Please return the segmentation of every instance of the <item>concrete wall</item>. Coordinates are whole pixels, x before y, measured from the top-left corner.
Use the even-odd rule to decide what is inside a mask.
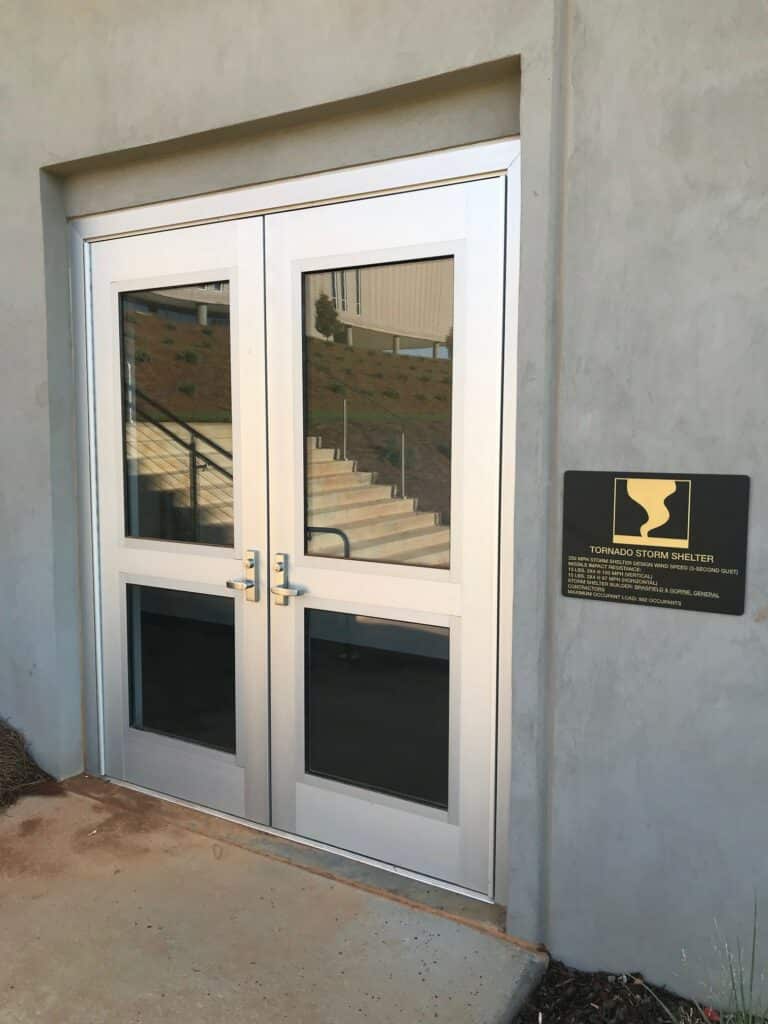
[[[376,8],[347,0],[204,4],[70,0],[66,5],[16,1],[0,7],[5,57],[0,72],[7,143],[0,167],[3,371],[0,382],[0,567],[5,599],[0,624],[0,710],[26,729],[46,766],[64,776],[82,764],[73,387],[67,297],[64,217],[503,135],[519,126],[523,141],[523,210],[517,416],[514,624],[511,586],[503,591],[503,682],[512,681],[512,719],[509,920],[510,931],[547,942],[554,954],[581,966],[639,970],[678,989],[703,992],[712,966],[713,917],[729,935],[747,931],[753,893],[766,891],[768,825],[762,782],[767,777],[768,543],[763,512],[768,497],[766,376],[768,205],[765,198],[766,7],[753,1],[660,0],[393,0]],[[558,594],[561,471],[580,468],[749,473],[753,480],[747,611],[741,619],[568,600]],[[515,70],[519,55],[523,86],[518,98]]]
[[[597,950],[608,967],[641,965],[680,989],[703,984],[718,916],[724,934],[747,940],[753,895],[762,894],[768,915],[768,819],[765,796],[768,777],[768,458],[768,377],[766,257],[768,253],[767,138],[754,119],[768,102],[768,7],[755,3],[576,3],[570,28],[558,422],[557,472],[593,468],[750,474],[752,482],[745,617],[625,608],[559,598],[555,607],[551,705],[550,933],[555,947],[591,960]]]

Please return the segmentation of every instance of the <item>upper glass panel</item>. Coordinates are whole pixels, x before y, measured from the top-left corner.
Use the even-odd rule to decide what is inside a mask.
[[[450,517],[454,258],[442,258],[305,273],[303,277],[305,489],[305,553],[330,557],[446,568],[450,565]]]
[[[223,281],[122,293],[120,302],[124,440],[125,528],[127,536],[227,546],[233,546],[233,478],[229,283]]]

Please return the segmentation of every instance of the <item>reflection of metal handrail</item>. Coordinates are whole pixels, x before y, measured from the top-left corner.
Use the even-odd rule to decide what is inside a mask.
[[[345,461],[347,460],[348,423],[348,402],[345,397],[343,400],[343,441],[342,456]]]
[[[195,541],[200,539],[200,522],[198,472],[209,468],[232,482],[234,474],[227,470],[208,455],[199,450],[198,442],[202,442],[228,459],[232,460],[232,454],[203,433],[134,386],[126,389],[129,408],[135,416],[136,410],[136,399],[157,410],[165,417],[189,434],[189,442],[180,437],[163,422],[145,414],[146,418],[137,421],[150,424],[186,452],[188,457],[189,499],[192,522],[192,534]],[[131,415],[131,422],[136,422]]]
[[[144,402],[152,406],[169,419],[182,427],[192,435],[207,444],[219,453],[230,459],[232,458],[232,452],[228,451],[206,435],[199,431],[190,424],[179,417],[138,388],[134,387],[133,392],[136,396]],[[155,423],[158,421],[152,420],[151,422]]]
[[[328,527],[324,527],[308,525],[306,529],[307,540],[311,539],[312,534],[317,533],[333,534],[337,535],[342,539],[344,552],[343,558],[350,559],[350,543],[347,534],[342,530],[338,528]]]
[[[406,497],[406,432],[401,429],[401,499]]]
[[[400,498],[406,498],[406,431],[400,427]],[[345,397],[342,401],[342,458],[346,461],[348,458],[348,401]]]
[[[231,480],[233,479],[233,475],[205,454],[199,451],[193,442],[187,443],[160,422],[152,419],[137,421],[149,423],[174,441],[182,448],[189,453],[195,452],[197,458],[202,460],[211,468]],[[201,437],[207,444],[210,440],[197,432],[191,431],[193,438]],[[181,425],[184,421],[179,421]]]

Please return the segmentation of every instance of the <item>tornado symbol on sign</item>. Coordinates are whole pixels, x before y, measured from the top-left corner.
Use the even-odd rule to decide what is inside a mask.
[[[670,513],[666,505],[666,500],[678,489],[676,480],[652,479],[635,479],[627,479],[627,492],[630,498],[644,509],[647,515],[646,520],[639,530],[641,538],[647,538],[651,531],[667,523],[670,518]]]

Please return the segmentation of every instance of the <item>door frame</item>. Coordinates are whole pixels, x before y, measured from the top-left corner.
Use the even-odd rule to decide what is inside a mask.
[[[506,903],[512,724],[512,612],[513,602],[518,293],[521,196],[519,137],[500,140],[231,190],[221,193],[167,201],[112,212],[69,219],[69,274],[75,373],[80,583],[82,618],[84,753],[86,770],[105,775],[105,743],[97,465],[95,433],[96,415],[94,379],[91,276],[91,244],[97,241],[364,198],[489,177],[506,178],[506,198],[502,405],[500,448],[500,489],[497,645],[497,714],[494,884],[495,903]],[[254,829],[284,835],[281,831],[254,824]],[[369,858],[344,853],[353,859],[374,864]],[[429,878],[430,884],[464,891]],[[420,879],[418,873],[398,871]]]

